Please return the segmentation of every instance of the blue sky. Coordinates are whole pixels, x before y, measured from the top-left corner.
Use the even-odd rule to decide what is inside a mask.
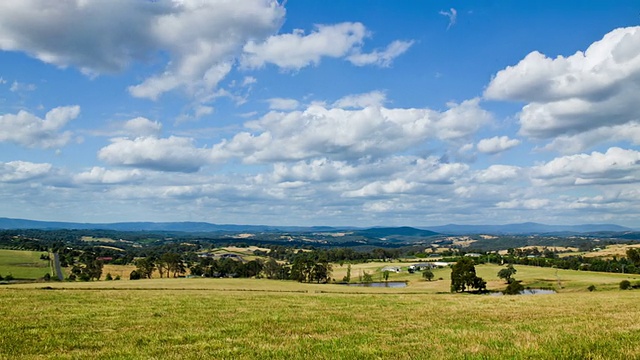
[[[640,209],[640,6],[634,1],[335,1],[319,0],[278,2],[265,0],[155,1],[28,0],[0,5],[0,217],[89,222],[142,221],[204,221],[216,223],[288,225],[387,225],[494,224],[534,221],[552,224],[613,223],[636,227]]]

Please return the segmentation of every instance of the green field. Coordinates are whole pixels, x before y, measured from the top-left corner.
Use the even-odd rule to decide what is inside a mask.
[[[74,359],[86,358],[99,359],[195,359],[204,358],[227,359],[458,359],[462,358],[609,359],[638,359],[637,345],[640,341],[640,293],[632,291],[619,291],[507,297],[465,295],[404,293],[355,294],[317,293],[318,286],[307,286],[295,283],[286,288],[287,293],[256,289],[252,291],[192,290],[56,290],[0,288],[0,308],[4,309],[0,322],[0,359],[39,359],[43,358]],[[175,285],[188,280],[151,280],[154,287],[163,281]],[[245,280],[237,280],[245,287],[252,288]]]
[[[620,291],[617,286],[622,279],[638,282],[638,275],[602,273],[521,266],[516,266],[516,277],[526,286],[554,287],[559,292],[553,295],[505,296],[449,294],[449,268],[435,270],[437,281],[423,281],[420,274],[392,274],[390,280],[408,280],[407,288],[365,288],[257,279],[213,279],[197,278],[13,284],[0,286],[0,359],[201,359],[488,359],[637,359],[640,340],[640,290]],[[477,273],[488,281],[489,289],[498,290],[506,285],[496,277],[499,265],[477,265]],[[352,266],[352,278],[363,270],[379,276],[379,269],[389,263],[367,263]],[[334,272],[340,274],[347,266],[335,265]],[[588,285],[596,285],[596,292],[587,292]]]
[[[41,260],[40,257],[45,252],[30,251],[8,250],[0,249],[0,275],[5,276],[10,274],[17,279],[33,279],[42,278],[45,274],[50,273],[49,260]]]

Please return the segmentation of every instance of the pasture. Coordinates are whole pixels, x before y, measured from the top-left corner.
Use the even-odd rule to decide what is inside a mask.
[[[0,358],[21,359],[57,358],[62,359],[90,358],[95,359],[194,359],[205,358],[228,359],[435,359],[535,358],[540,359],[637,359],[637,345],[640,340],[640,304],[637,291],[616,291],[527,296],[501,296],[394,292],[389,289],[357,289],[343,287],[344,293],[320,292],[335,289],[340,285],[314,285],[262,280],[230,279],[156,279],[150,280],[109,282],[122,289],[96,289],[107,282],[63,284],[69,289],[49,290],[35,288],[34,284],[0,288],[0,307],[5,310],[0,322]]]
[[[47,253],[45,252],[31,251],[11,250],[0,249],[0,275],[5,276],[10,274],[17,279],[34,279],[41,278],[46,274],[51,272],[49,262],[48,260],[41,260],[40,256]]]

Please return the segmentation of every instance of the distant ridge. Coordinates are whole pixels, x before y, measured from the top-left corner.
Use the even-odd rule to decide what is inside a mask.
[[[441,226],[425,227],[427,229],[441,233],[454,235],[471,234],[510,234],[517,235],[536,234],[583,233],[612,232],[621,232],[634,231],[633,229],[613,224],[593,224],[571,225],[549,225],[531,222],[520,223],[500,225],[466,225],[450,224]]]
[[[465,225],[451,224],[440,226],[413,228],[415,227],[375,227],[367,228],[345,227],[315,226],[306,227],[302,226],[281,226],[218,224],[203,222],[128,222],[106,223],[82,223],[42,221],[6,218],[0,218],[0,229],[33,229],[48,230],[59,229],[82,230],[96,230],[170,232],[229,232],[233,233],[244,232],[327,232],[348,230],[362,236],[377,238],[382,238],[391,236],[420,237],[426,237],[441,234],[455,235],[476,234],[502,234],[506,235],[547,234],[576,234],[606,232],[628,232],[636,230],[630,228],[613,224],[554,225],[549,225],[531,222],[500,225]]]
[[[107,223],[85,223],[63,222],[41,221],[21,219],[4,218],[0,218],[0,229],[30,229],[49,230],[58,229],[81,230],[103,230],[126,231],[156,231],[179,232],[252,232],[313,231],[335,231],[337,228],[323,226],[309,227],[283,226],[284,227],[260,225],[215,224],[204,222],[129,222]]]

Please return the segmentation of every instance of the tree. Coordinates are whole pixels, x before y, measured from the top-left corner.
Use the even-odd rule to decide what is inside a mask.
[[[155,268],[155,265],[152,259],[148,257],[144,258],[138,259],[135,261],[136,269],[137,273],[139,274],[141,278],[146,278],[151,279],[153,272]]]
[[[105,278],[106,281],[110,281],[114,279],[113,278],[111,274],[112,273],[107,273],[105,277]]]
[[[476,275],[475,265],[473,260],[468,257],[462,257],[457,263],[453,265],[451,275],[451,292],[463,292],[468,289],[476,289],[480,291],[486,290],[486,282],[481,278]]]
[[[351,264],[348,264],[347,267],[347,272],[345,276],[343,278],[343,282],[348,283],[350,282],[351,276]]]
[[[386,270],[383,273],[383,277],[384,281],[388,281],[390,273],[390,271]]]
[[[633,248],[629,248],[626,252],[627,257],[629,261],[638,266],[640,266],[640,249]]]
[[[497,275],[500,278],[505,280],[508,285],[512,282],[512,277],[517,271],[513,266],[512,264],[508,264],[507,267],[500,270]]]
[[[425,269],[422,274],[423,277],[428,281],[432,281],[433,277],[434,279],[434,273],[430,270],[432,269]]]

